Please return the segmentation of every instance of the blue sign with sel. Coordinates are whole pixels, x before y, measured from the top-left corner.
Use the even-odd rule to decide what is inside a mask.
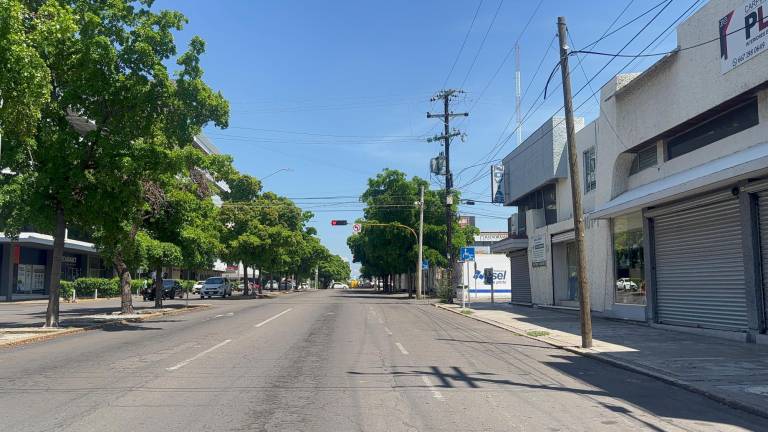
[[[473,247],[461,247],[459,255],[460,261],[474,261],[475,259],[475,248]]]

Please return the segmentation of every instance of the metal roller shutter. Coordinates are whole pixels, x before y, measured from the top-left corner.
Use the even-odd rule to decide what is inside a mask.
[[[742,249],[742,234],[738,201],[732,196],[731,199],[657,216],[654,220],[658,319],[660,323],[737,331],[744,331],[747,327],[747,317],[744,268]]]
[[[528,304],[532,303],[532,298],[529,274],[527,249],[510,253],[510,275],[511,301],[514,303],[524,303]]]
[[[568,231],[552,235],[552,243],[560,243],[570,241],[574,241],[575,239],[575,231],[573,230],[569,230],[571,231]]]
[[[761,261],[762,267],[762,282],[764,292],[768,292],[768,191],[763,191],[758,194],[758,213]],[[764,305],[768,308],[768,302]],[[768,317],[768,310],[766,313],[766,317]]]

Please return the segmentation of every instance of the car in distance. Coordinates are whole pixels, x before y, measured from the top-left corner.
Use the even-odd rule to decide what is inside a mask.
[[[618,290],[631,291],[637,290],[638,288],[637,284],[634,282],[629,278],[621,278],[616,281],[616,286]]]
[[[205,282],[206,281],[198,281],[194,283],[192,287],[192,293],[195,294],[199,294]]]
[[[232,285],[228,280],[222,277],[209,277],[204,283],[200,293],[200,299],[207,297],[210,298],[213,296],[220,296],[224,298],[232,295]]]
[[[338,282],[334,282],[331,287],[331,289],[347,289],[350,287],[346,284]]]
[[[183,298],[183,288],[178,280],[170,279],[163,279],[163,284],[162,296],[164,299]],[[153,284],[142,290],[142,296],[145,301],[154,301],[155,297],[155,286]]]

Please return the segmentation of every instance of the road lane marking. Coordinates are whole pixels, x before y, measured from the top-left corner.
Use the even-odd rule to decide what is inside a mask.
[[[183,361],[172,367],[166,368],[167,371],[173,371],[185,366],[195,360],[223,346],[232,341],[230,338],[188,359]]]
[[[384,321],[380,318],[379,317],[378,321],[380,324],[384,324]]]
[[[223,317],[228,316],[232,316],[235,314],[232,312],[230,312],[226,314],[220,314],[215,316],[215,318]]]
[[[424,383],[432,392],[434,398],[443,400],[443,398],[442,394],[438,391],[435,388],[431,383],[428,377],[422,374],[421,378]]]
[[[402,354],[407,355],[410,353],[405,349],[401,343],[397,342],[395,344],[401,352]]]
[[[384,329],[386,333],[390,336],[394,335],[393,334],[389,328],[385,326]]]
[[[278,314],[259,323],[253,326],[257,328],[262,326],[283,315],[291,311],[294,308],[290,308]]]

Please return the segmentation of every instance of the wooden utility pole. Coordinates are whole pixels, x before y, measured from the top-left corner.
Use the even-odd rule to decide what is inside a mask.
[[[575,139],[575,129],[571,86],[568,62],[567,29],[565,17],[558,17],[558,29],[560,48],[560,64],[562,77],[567,138],[568,156],[573,207],[573,214],[576,248],[578,260],[578,276],[582,345],[583,349],[592,347],[592,328],[589,289],[586,272],[587,267],[584,243],[584,234],[585,230],[580,185],[580,176]]]
[[[418,254],[417,271],[416,275],[417,279],[416,284],[416,297],[418,301],[422,298],[423,290],[422,284],[423,276],[423,271],[422,267],[423,259],[423,225],[424,203],[424,187],[422,185],[420,191],[419,210],[420,216],[419,215],[418,249]]]
[[[428,142],[443,140],[445,159],[445,184],[446,226],[446,237],[447,257],[449,262],[448,275],[449,286],[451,291],[451,301],[455,290],[454,270],[456,263],[456,258],[453,252],[452,242],[453,228],[452,226],[453,218],[452,174],[450,170],[450,142],[451,138],[462,135],[459,131],[450,132],[450,119],[453,117],[466,117],[469,113],[452,113],[449,106],[451,98],[464,91],[449,89],[438,92],[430,101],[443,100],[443,106],[444,110],[442,114],[435,114],[427,113],[427,118],[442,118],[444,123],[444,134],[427,139]]]

